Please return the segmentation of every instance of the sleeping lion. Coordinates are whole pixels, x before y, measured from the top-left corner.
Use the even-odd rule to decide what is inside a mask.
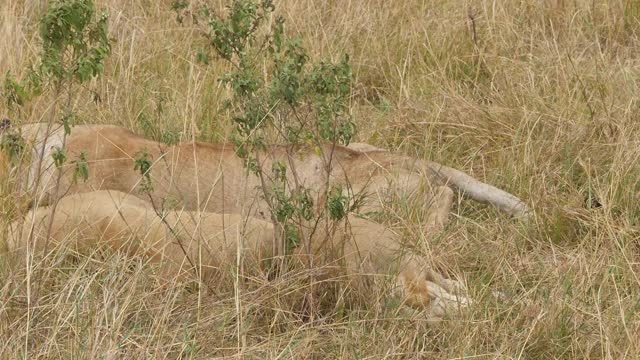
[[[271,243],[274,235],[272,224],[263,220],[232,214],[200,213],[184,211],[168,211],[159,215],[150,203],[131,195],[116,191],[101,190],[70,195],[61,198],[53,216],[51,207],[43,206],[30,210],[23,220],[10,224],[7,248],[12,252],[31,250],[40,252],[44,247],[67,246],[80,253],[89,253],[99,247],[142,256],[157,264],[170,276],[187,276],[190,270],[200,269],[202,280],[215,287],[216,273],[235,262],[239,253],[245,259],[258,263],[273,257]],[[390,275],[395,274],[395,291],[406,305],[427,311],[429,318],[436,320],[471,303],[462,293],[463,287],[460,282],[445,278],[429,268],[424,260],[403,252],[398,236],[382,225],[349,215],[349,232],[338,230],[333,236],[332,243],[340,245],[348,273]],[[318,233],[312,241],[315,256],[320,256],[320,246],[326,234]],[[296,249],[293,256],[304,257],[302,249]],[[45,238],[51,225],[50,238]]]
[[[24,138],[30,159],[24,177],[23,190],[30,191],[37,188],[36,204],[46,204],[66,194],[104,189],[126,192],[158,204],[173,202],[190,211],[201,210],[220,213],[239,213],[250,210],[252,216],[268,220],[269,206],[261,195],[260,187],[265,185],[258,176],[247,172],[233,145],[196,142],[168,145],[141,137],[124,128],[110,125],[80,125],[73,127],[71,134],[65,137],[62,125],[54,125],[49,129],[47,123],[33,123],[12,129],[7,125],[3,137],[11,130]],[[333,153],[332,164],[328,184],[338,185],[351,194],[366,194],[359,211],[363,213],[381,210],[388,193],[423,196],[425,205],[450,198],[451,188],[457,189],[475,200],[491,204],[506,213],[518,217],[526,217],[529,213],[526,204],[516,197],[493,186],[483,183],[460,171],[432,162],[392,153],[364,144],[355,144],[351,147],[325,145],[324,154]],[[267,183],[274,177],[271,171],[274,161],[286,164],[288,183],[311,189],[317,197],[327,185],[325,165],[318,149],[308,146],[287,146],[271,145],[258,156]],[[150,195],[133,192],[144,180],[139,171],[134,170],[136,160],[142,153],[153,163],[149,174],[153,190]],[[84,152],[89,175],[87,181],[73,179],[73,160],[78,160]],[[67,161],[64,165],[60,184],[56,187],[58,176],[52,155],[58,147],[66,150]],[[445,198],[435,199],[439,194]]]

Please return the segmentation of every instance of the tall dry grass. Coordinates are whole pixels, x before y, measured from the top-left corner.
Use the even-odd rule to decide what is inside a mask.
[[[360,127],[359,140],[455,166],[526,199],[536,211],[529,224],[519,224],[489,208],[459,200],[444,235],[425,243],[414,201],[399,200],[389,206],[388,223],[411,240],[444,271],[463,274],[477,303],[461,317],[432,327],[419,312],[403,311],[376,294],[346,293],[345,300],[328,297],[323,316],[309,323],[302,313],[304,276],[296,273],[270,282],[256,275],[239,284],[231,271],[221,280],[216,296],[159,278],[145,260],[113,254],[76,255],[64,260],[65,250],[57,249],[30,267],[16,266],[12,256],[0,255],[0,352],[2,358],[205,358],[228,356],[263,358],[636,358],[640,352],[640,81],[640,5],[632,0],[606,1],[372,0],[346,1],[277,0],[277,10],[286,16],[288,33],[302,34],[314,59],[337,57],[350,52],[355,74],[353,109]],[[214,59],[208,67],[196,61],[196,50],[206,45],[193,25],[178,26],[168,1],[99,0],[98,4],[111,12],[110,26],[115,42],[104,76],[78,91],[73,100],[83,122],[119,124],[156,139],[169,134],[209,141],[225,141],[230,121],[221,105],[226,93],[215,80],[226,68]],[[0,71],[20,74],[38,53],[37,23],[44,1],[3,0],[0,9]],[[52,99],[46,94],[22,110],[10,111],[2,102],[0,112],[18,122],[41,121]],[[43,274],[37,301],[26,303],[29,275],[35,268]],[[12,195],[2,189],[0,203],[4,214],[12,208]],[[501,299],[491,295],[492,289],[504,293]],[[7,215],[0,220],[1,230],[11,216]],[[345,288],[338,280],[332,287]]]

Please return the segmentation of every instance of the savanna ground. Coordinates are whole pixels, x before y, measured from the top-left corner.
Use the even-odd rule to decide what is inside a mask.
[[[459,316],[431,326],[420,312],[402,311],[375,294],[344,290],[339,281],[328,288],[321,311],[311,322],[304,313],[305,276],[296,272],[269,282],[258,274],[238,283],[233,271],[221,280],[215,296],[158,278],[144,260],[115,254],[78,255],[61,262],[63,250],[56,250],[29,268],[13,268],[10,256],[0,254],[0,352],[2,358],[210,358],[228,356],[252,358],[636,358],[640,350],[640,82],[640,4],[634,1],[472,1],[458,0],[339,1],[277,0],[277,12],[285,16],[288,34],[302,34],[314,60],[350,53],[354,74],[352,111],[359,126],[358,140],[457,167],[525,199],[535,211],[532,221],[525,225],[484,206],[458,200],[445,233],[425,243],[416,212],[419,202],[402,200],[389,204],[387,224],[416,243],[442,272],[462,275],[476,304]],[[213,57],[208,65],[198,61],[198,51],[207,45],[192,22],[177,23],[169,1],[101,0],[97,5],[110,11],[110,32],[115,41],[103,75],[75,93],[73,100],[81,122],[118,124],[155,139],[180,136],[182,140],[225,141],[230,131],[230,118],[221,105],[227,91],[216,81],[226,68]],[[38,52],[37,22],[45,1],[5,0],[0,3],[0,71],[21,75]],[[52,99],[48,93],[19,111],[11,111],[2,102],[0,112],[18,122],[44,121]],[[0,191],[1,229],[10,219],[13,199],[4,186]],[[42,276],[35,301],[27,302],[35,287],[29,275],[36,269]],[[500,290],[505,297],[492,297],[492,290]],[[219,10],[227,2],[216,1]]]

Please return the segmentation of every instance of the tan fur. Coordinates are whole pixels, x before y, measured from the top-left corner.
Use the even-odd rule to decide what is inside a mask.
[[[64,244],[85,253],[98,246],[104,246],[129,253],[146,255],[151,261],[163,263],[171,273],[184,273],[191,263],[201,265],[203,278],[210,281],[221,266],[235,263],[238,249],[243,249],[243,253],[257,261],[271,257],[270,246],[273,235],[273,226],[267,222],[234,214],[222,214],[168,211],[163,215],[167,225],[161,219],[150,204],[133,196],[115,191],[96,191],[65,196],[60,200],[55,214],[51,233],[49,249],[56,245]],[[350,232],[336,231],[333,243],[343,245],[347,268],[354,272],[359,269],[366,273],[386,274],[395,272],[393,264],[399,269],[397,279],[398,289],[407,305],[427,309],[432,318],[441,318],[445,313],[469,304],[469,300],[457,294],[463,287],[456,281],[450,280],[429,269],[424,261],[409,255],[403,255],[397,235],[381,225],[351,216],[350,221]],[[18,221],[11,225],[8,246],[11,251],[23,250],[28,247],[43,249],[51,212],[51,207],[40,207],[29,212],[20,230]],[[318,234],[318,238],[313,240],[315,252],[321,251],[320,241],[326,234]]]
[[[84,125],[74,127],[70,136],[66,138],[67,162],[58,197],[68,193],[84,192],[103,189],[131,192],[139,186],[142,176],[134,170],[134,161],[140,151],[147,150],[154,164],[151,173],[153,188],[151,199],[157,204],[164,202],[177,203],[189,210],[202,210],[221,213],[238,213],[250,209],[252,215],[263,219],[268,217],[268,206],[259,196],[261,183],[258,177],[247,172],[230,144],[209,144],[197,142],[170,146],[143,138],[123,128],[105,125]],[[333,152],[331,183],[339,183],[356,193],[364,191],[369,195],[360,211],[364,212],[382,209],[385,193],[389,190],[410,195],[415,194],[420,189],[426,189],[424,203],[430,203],[432,194],[442,185],[458,187],[478,200],[492,203],[508,213],[523,214],[527,212],[526,206],[517,198],[491,186],[480,182],[461,172],[441,165],[383,151],[370,146],[355,145],[356,150],[340,146],[333,149],[327,144],[324,149],[327,154]],[[315,148],[272,146],[259,156],[267,179],[271,176],[271,166],[275,159],[287,164],[290,185],[298,183],[319,193],[324,189],[325,181],[322,161]],[[71,180],[73,167],[68,161],[77,159],[81,151],[86,151],[89,167],[89,180],[74,185]],[[55,169],[51,164],[49,150],[58,143],[63,129],[59,127],[53,131],[46,143],[42,172],[48,180]],[[44,141],[40,138],[46,124],[29,124],[21,127],[25,137],[32,140],[36,138],[38,146]],[[52,181],[40,181],[40,199],[47,203],[55,191]],[[30,177],[29,188],[35,185]],[[136,195],[148,200],[147,195]],[[295,180],[293,168],[298,176]],[[39,152],[34,150],[35,158]]]
[[[36,199],[41,204],[52,203],[55,197],[62,198],[54,224],[53,239],[60,242],[71,229],[88,229],[89,234],[82,233],[79,239],[95,239],[120,248],[124,243],[117,233],[129,238],[143,228],[150,229],[142,245],[132,248],[136,252],[143,250],[153,259],[168,258],[173,264],[184,264],[185,259],[147,202],[114,192],[108,193],[123,205],[125,211],[114,217],[115,207],[105,204],[103,192],[93,192],[98,189],[114,190],[133,194],[143,200],[150,200],[155,207],[173,207],[187,210],[185,239],[189,241],[188,252],[195,251],[191,244],[200,238],[194,232],[196,226],[210,236],[200,242],[220,247],[222,239],[237,239],[238,227],[230,233],[219,230],[223,215],[213,213],[241,213],[263,219],[268,219],[269,210],[261,195],[261,180],[246,171],[233,146],[228,144],[215,145],[196,142],[170,146],[143,138],[123,128],[105,125],[75,126],[65,142],[68,161],[63,170],[62,182],[57,195],[51,180],[57,171],[49,159],[52,147],[60,143],[62,128],[53,129],[49,136],[42,136],[46,124],[30,124],[20,127],[21,131],[32,147],[29,174],[38,173],[37,164],[41,164],[40,173],[45,181],[39,181]],[[469,193],[474,199],[491,203],[507,213],[519,216],[528,212],[526,205],[512,195],[476,180],[460,171],[437,164],[394,154],[367,144],[352,144],[350,148],[325,146],[324,153],[334,152],[330,180],[331,184],[341,184],[349,191],[356,193],[363,191],[369,194],[360,210],[366,212],[383,208],[385,192],[390,191],[411,195],[423,193],[428,208],[426,230],[428,237],[438,232],[448,220],[448,215],[453,199],[452,186]],[[430,308],[433,315],[441,314],[452,304],[468,304],[468,299],[451,294],[462,288],[459,283],[444,278],[426,267],[424,260],[405,254],[397,258],[400,248],[396,236],[379,224],[352,217],[350,221],[354,241],[345,243],[345,253],[349,269],[357,269],[362,262],[371,265],[376,272],[389,271],[391,262],[396,264],[398,289],[409,305]],[[259,155],[268,185],[272,161],[279,160],[287,165],[290,184],[300,184],[320,195],[326,183],[322,161],[315,148],[272,146]],[[244,241],[258,258],[271,255],[273,232],[271,224],[253,218],[248,223],[248,230],[268,227],[269,231],[248,232]],[[135,160],[143,150],[147,152],[153,162],[151,173],[153,193],[142,194],[135,190],[144,178],[134,168]],[[68,162],[78,158],[81,152],[86,152],[89,177],[87,182],[72,183],[73,166]],[[219,252],[222,263],[228,263],[238,242],[232,242]],[[52,210],[40,208],[29,213],[40,219]],[[227,215],[226,224],[240,224],[239,215]],[[29,176],[26,190],[35,188],[35,179]],[[312,240],[315,252],[322,250],[317,237]],[[214,269],[215,258],[204,258],[206,264]],[[101,223],[97,229],[77,224]],[[193,223],[199,214],[205,215],[203,222]],[[340,240],[350,239],[349,235],[337,233]],[[169,222],[177,222],[175,213],[170,213]],[[45,225],[37,225],[40,235]],[[86,205],[97,201],[100,206]],[[70,221],[74,225],[70,227],[64,224]],[[80,245],[87,245],[86,240],[81,240]]]

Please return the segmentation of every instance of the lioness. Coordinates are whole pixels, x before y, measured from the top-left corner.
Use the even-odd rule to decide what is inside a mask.
[[[134,254],[145,254],[152,262],[160,262],[172,273],[181,273],[192,266],[201,268],[203,281],[211,281],[216,278],[211,276],[222,267],[236,262],[236,257],[241,249],[245,256],[258,261],[272,257],[270,244],[273,236],[273,225],[268,222],[235,214],[222,214],[167,211],[160,218],[150,203],[118,191],[95,191],[69,195],[60,199],[54,215],[50,207],[41,207],[31,210],[26,216],[21,229],[18,221],[10,225],[8,244],[10,251],[23,250],[29,246],[38,250],[44,246],[49,225],[52,224],[49,241],[54,245],[66,244],[85,254],[91,247],[102,246]],[[400,252],[401,247],[396,235],[382,225],[351,216],[349,220],[351,233],[339,231],[335,233],[334,243],[342,244],[347,268],[354,272],[359,268],[366,273],[388,274],[395,273],[393,263],[398,267],[397,287],[407,305],[427,310],[430,317],[437,320],[450,311],[469,304],[469,299],[459,294],[462,287],[459,282],[447,279],[429,269],[423,260]],[[315,250],[320,250],[319,241],[313,240]]]
[[[249,206],[252,210],[251,216],[267,219],[269,212],[267,204],[261,196],[259,188],[264,185],[258,177],[247,172],[233,145],[195,142],[170,146],[141,137],[124,128],[106,125],[85,125],[75,126],[65,140],[62,126],[58,125],[48,131],[46,123],[22,125],[18,130],[26,140],[32,153],[30,169],[26,181],[27,188],[38,187],[39,200],[49,203],[54,193],[59,197],[67,193],[84,192],[99,189],[117,190],[129,193],[138,186],[143,178],[134,168],[135,160],[146,154],[153,163],[150,173],[153,190],[150,198],[157,206],[167,201],[174,201],[189,210],[201,210],[220,213],[240,213]],[[476,200],[492,204],[504,212],[517,216],[525,216],[528,212],[527,206],[515,196],[477,180],[457,170],[435,163],[395,154],[365,145],[357,145],[358,149],[326,145],[324,152],[333,154],[330,183],[339,184],[355,193],[365,192],[369,194],[359,211],[366,212],[380,209],[384,199],[382,194],[389,190],[410,194],[421,188],[426,190],[425,203],[436,202],[451,198],[449,186],[457,188]],[[322,159],[314,148],[306,146],[291,147],[272,145],[259,155],[265,178],[270,178],[273,161],[280,161],[287,165],[289,182],[320,192],[326,184]],[[58,187],[56,172],[52,155],[57,147],[62,147],[64,141],[68,160],[76,159],[85,151],[89,173],[89,181],[74,183],[70,161],[64,165],[64,174]],[[149,200],[147,195],[136,194],[141,198]]]

